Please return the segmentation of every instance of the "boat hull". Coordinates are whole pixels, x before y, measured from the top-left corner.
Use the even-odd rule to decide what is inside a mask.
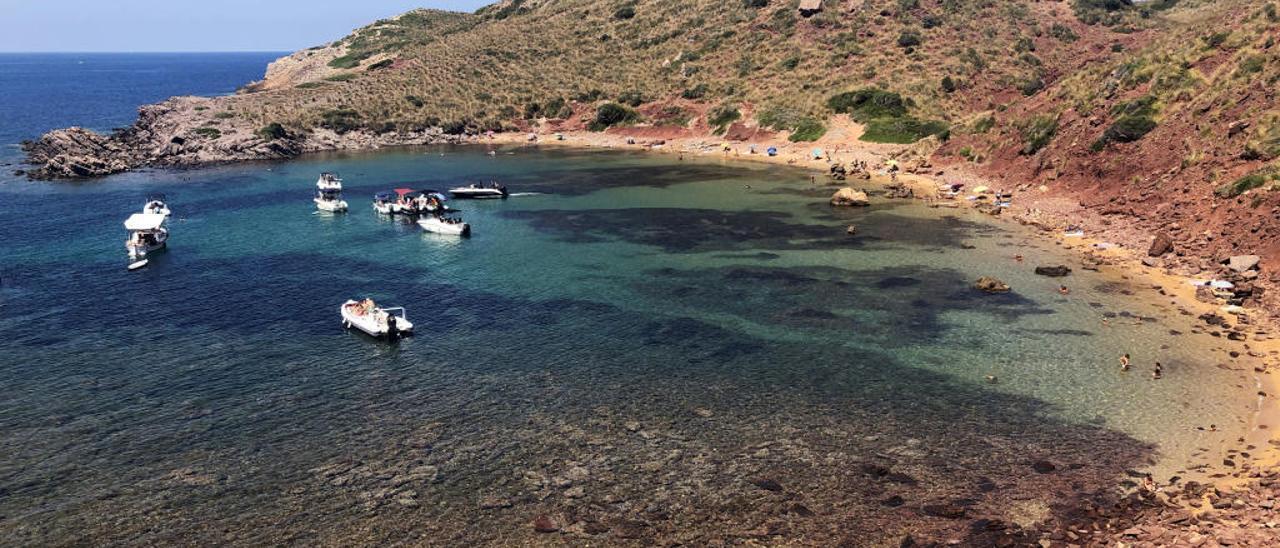
[[[317,199],[314,199],[317,209],[321,211],[334,212],[343,212],[348,210],[348,203],[342,200],[333,201]]]
[[[393,334],[386,319],[389,315],[379,310],[374,313],[366,314],[357,314],[352,307],[357,301],[348,301],[340,307],[340,311],[344,327],[357,330],[376,338],[411,334],[414,328],[413,324],[408,320],[401,317],[396,317],[395,330]]]
[[[477,188],[456,188],[449,191],[451,196],[456,199],[504,199],[508,197],[507,193],[499,189]]]
[[[438,234],[463,237],[470,236],[470,226],[466,223],[446,223],[434,218],[423,219],[418,221],[419,226],[425,231]]]

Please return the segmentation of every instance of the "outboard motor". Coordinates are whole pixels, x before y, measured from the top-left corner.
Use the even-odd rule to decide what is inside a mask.
[[[388,331],[387,332],[387,337],[390,339],[395,339],[399,337],[399,331],[397,325],[397,321],[396,316],[392,315],[388,315],[387,320]]]

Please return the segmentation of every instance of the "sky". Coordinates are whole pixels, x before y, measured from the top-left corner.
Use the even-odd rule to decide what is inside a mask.
[[[368,23],[420,7],[465,11],[472,11],[495,0],[0,0],[0,52],[92,52],[293,51],[333,41]]]

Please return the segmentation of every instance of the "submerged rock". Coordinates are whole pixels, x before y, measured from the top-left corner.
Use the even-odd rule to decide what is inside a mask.
[[[1071,273],[1072,269],[1064,265],[1058,265],[1054,266],[1039,266],[1035,268],[1035,274],[1050,277],[1063,277],[1068,275]]]
[[[996,278],[987,276],[983,276],[978,279],[974,286],[975,288],[988,293],[1000,293],[1009,292],[1011,288],[1004,282]]]
[[[850,187],[845,187],[840,189],[834,194],[830,200],[831,205],[838,206],[864,207],[870,205],[869,199],[866,192],[858,191]]]

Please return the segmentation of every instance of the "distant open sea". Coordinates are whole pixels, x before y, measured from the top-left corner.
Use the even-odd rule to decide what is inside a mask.
[[[268,52],[234,53],[38,53],[0,54],[0,147],[0,162],[11,162],[19,156],[15,145],[23,140],[34,139],[48,130],[75,125],[105,131],[129,125],[135,118],[138,106],[180,95],[220,95],[234,92],[241,85],[262,78],[267,64],[284,54]]]

